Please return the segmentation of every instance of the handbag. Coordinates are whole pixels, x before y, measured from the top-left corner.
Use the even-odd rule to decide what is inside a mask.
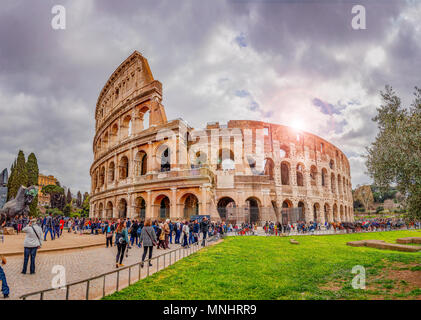
[[[40,239],[38,235],[33,226],[30,227],[33,229],[33,230],[39,242],[40,243],[39,248],[42,246],[41,243]]]
[[[146,228],[145,227],[145,231],[148,235],[148,236],[152,242],[153,246],[156,246],[157,244],[158,243],[154,240],[152,238]]]

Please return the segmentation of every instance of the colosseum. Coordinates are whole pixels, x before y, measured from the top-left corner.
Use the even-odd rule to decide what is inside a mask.
[[[182,119],[168,120],[162,102],[162,84],[153,77],[148,61],[136,50],[113,72],[98,97],[95,114],[96,126],[93,144],[94,160],[90,169],[92,185],[90,201],[91,217],[112,218],[121,217],[163,219],[188,219],[192,216],[207,215],[216,221],[261,223],[265,221],[295,222],[299,220],[323,222],[353,221],[353,205],[349,162],[341,150],[322,138],[287,126],[258,121],[232,120],[226,124],[208,123],[204,129],[195,129]]]

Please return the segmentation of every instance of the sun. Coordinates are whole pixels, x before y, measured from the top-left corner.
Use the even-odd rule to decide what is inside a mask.
[[[298,119],[296,119],[291,122],[291,127],[292,127],[297,130],[302,130],[304,129],[304,125],[302,121]]]

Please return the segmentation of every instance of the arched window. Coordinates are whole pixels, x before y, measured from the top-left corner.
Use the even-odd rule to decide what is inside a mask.
[[[281,179],[282,185],[288,185],[290,184],[289,177],[289,164],[286,162],[282,162],[281,165]]]
[[[314,165],[312,166],[311,167],[310,172],[311,184],[312,186],[316,186],[317,184],[317,169]]]
[[[99,180],[100,182],[100,187],[102,187],[104,185],[105,181],[105,167],[101,167],[100,172]]]
[[[220,149],[219,152],[217,167],[217,169],[228,170],[234,170],[235,168],[234,157],[234,153],[229,149]]]
[[[147,154],[143,151],[141,151],[136,154],[135,162],[136,168],[136,176],[141,176],[146,174],[147,172]]]
[[[270,176],[269,177],[269,179],[272,180],[274,179],[274,161],[270,158],[266,158],[265,161],[264,171],[264,175]]]
[[[128,177],[129,167],[128,158],[125,156],[123,156],[120,161],[119,168],[119,178],[121,179],[125,179]]]
[[[115,145],[118,141],[118,126],[116,122],[112,127],[111,129],[110,138],[112,144]]]
[[[162,152],[161,157],[161,172],[167,172],[171,170],[171,164],[170,166],[171,161],[170,156],[170,150],[171,149],[167,148]]]
[[[327,186],[326,185],[327,173],[327,171],[324,167],[322,170],[322,174],[321,179],[322,177],[321,181],[322,180],[321,182],[323,187]]]
[[[115,166],[114,162],[112,162],[109,164],[108,175],[108,181],[110,182],[114,182],[115,176]]]
[[[121,126],[122,134],[123,139],[130,136],[132,133],[132,120],[130,115],[128,115],[123,119],[122,128]]]
[[[335,188],[336,190],[335,185],[335,176],[332,172],[331,177],[331,189],[332,193],[335,193],[336,192]]]
[[[304,172],[303,174],[304,169],[302,164],[298,164],[296,169],[297,185],[298,186],[304,186]]]
[[[334,161],[332,158],[329,163],[329,165],[330,169],[334,170]]]

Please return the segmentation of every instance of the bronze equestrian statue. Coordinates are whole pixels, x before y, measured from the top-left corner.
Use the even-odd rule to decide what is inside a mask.
[[[36,186],[31,186],[27,188],[21,186],[19,189],[15,198],[7,202],[0,211],[0,228],[5,224],[16,217],[16,216],[25,215],[25,216],[29,214],[29,206],[38,193]]]

